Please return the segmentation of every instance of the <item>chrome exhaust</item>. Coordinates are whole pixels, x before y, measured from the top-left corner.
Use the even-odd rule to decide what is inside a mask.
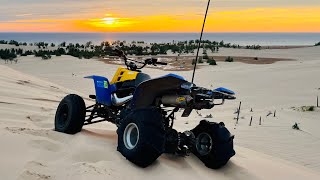
[[[162,104],[163,104],[167,106],[181,107],[185,107],[194,99],[189,95],[166,95],[162,96],[161,100]]]

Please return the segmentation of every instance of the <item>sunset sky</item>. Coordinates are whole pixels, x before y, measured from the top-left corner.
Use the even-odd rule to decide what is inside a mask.
[[[200,30],[204,12],[206,7],[207,0],[101,0],[13,0],[0,0],[0,32],[197,32]],[[208,32],[320,32],[320,0],[212,0],[205,31]]]

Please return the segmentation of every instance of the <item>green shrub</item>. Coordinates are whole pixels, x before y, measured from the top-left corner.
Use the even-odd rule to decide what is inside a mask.
[[[198,58],[198,63],[204,63],[203,60],[203,58],[201,57]],[[193,59],[192,61],[192,65],[194,65],[196,61],[196,59]]]
[[[42,60],[46,60],[51,59],[51,55],[49,54],[44,54],[41,56]]]
[[[302,106],[301,109],[303,111],[314,111],[315,110],[315,106]]]
[[[309,111],[314,111],[315,107],[313,106],[308,106],[310,107],[306,110]]]
[[[203,59],[204,58],[200,57],[199,56],[198,63],[204,63]]]
[[[320,46],[320,42],[319,42],[314,45],[316,46]]]
[[[232,57],[228,56],[225,60],[225,62],[233,62],[234,61]]]
[[[217,65],[216,61],[212,58],[209,58],[207,61],[208,64],[211,65]]]

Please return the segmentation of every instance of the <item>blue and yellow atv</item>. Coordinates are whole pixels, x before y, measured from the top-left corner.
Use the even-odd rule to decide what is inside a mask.
[[[131,162],[141,167],[146,167],[152,163],[163,153],[167,153],[185,156],[192,153],[198,157],[207,167],[215,169],[219,168],[225,165],[231,157],[235,155],[233,147],[233,142],[234,136],[228,131],[223,122],[218,123],[202,120],[194,129],[183,132],[179,132],[173,129],[175,114],[179,109],[183,109],[182,117],[188,117],[192,110],[210,109],[217,105],[222,105],[226,99],[235,99],[234,92],[225,88],[220,88],[211,90],[197,86],[178,75],[170,74],[157,78],[151,79],[149,75],[143,73],[139,70],[148,65],[166,65],[166,63],[159,62],[153,58],[147,59],[142,62],[128,59],[124,52],[120,50],[116,50],[117,55],[123,59],[127,68],[119,68],[110,82],[106,77],[96,76],[90,76],[85,78],[93,79],[95,87],[96,95],[88,96],[96,101],[94,105],[86,107],[83,98],[77,95],[73,94],[66,96],[60,103],[57,109],[55,119],[55,130],[63,133],[74,134],[80,132],[83,126],[104,121],[109,121],[117,126],[118,142],[118,151]],[[213,102],[218,99],[222,102],[216,104]],[[140,67],[137,66],[138,62],[142,64]]]

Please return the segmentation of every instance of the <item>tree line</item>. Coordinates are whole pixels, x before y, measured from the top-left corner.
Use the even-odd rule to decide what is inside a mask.
[[[198,46],[200,40],[190,40],[188,41],[174,41],[170,43],[152,43],[145,45],[144,41],[133,41],[130,43],[126,43],[126,41],[102,42],[98,45],[95,45],[90,41],[84,44],[74,43],[76,44],[63,42],[57,45],[53,43],[39,42],[29,43],[29,46],[34,46],[38,47],[38,50],[32,50],[34,51],[19,49],[4,49],[0,51],[0,58],[5,60],[9,59],[9,60],[17,58],[19,56],[24,56],[33,55],[37,57],[41,57],[43,59],[49,59],[53,56],[69,55],[81,59],[83,58],[88,59],[95,57],[99,57],[112,56],[114,48],[119,48],[126,52],[129,55],[135,55],[139,56],[144,55],[166,55],[170,51],[174,54],[183,54],[194,53]],[[219,52],[220,47],[229,48],[235,48],[258,49],[262,48],[259,45],[247,46],[244,47],[236,44],[226,43],[223,41],[218,42],[218,41],[203,40],[201,42],[202,48],[204,52],[211,51],[212,53]],[[3,40],[0,40],[0,44],[6,44],[18,46],[27,46],[28,44],[25,42],[21,43],[14,40],[7,41]]]

